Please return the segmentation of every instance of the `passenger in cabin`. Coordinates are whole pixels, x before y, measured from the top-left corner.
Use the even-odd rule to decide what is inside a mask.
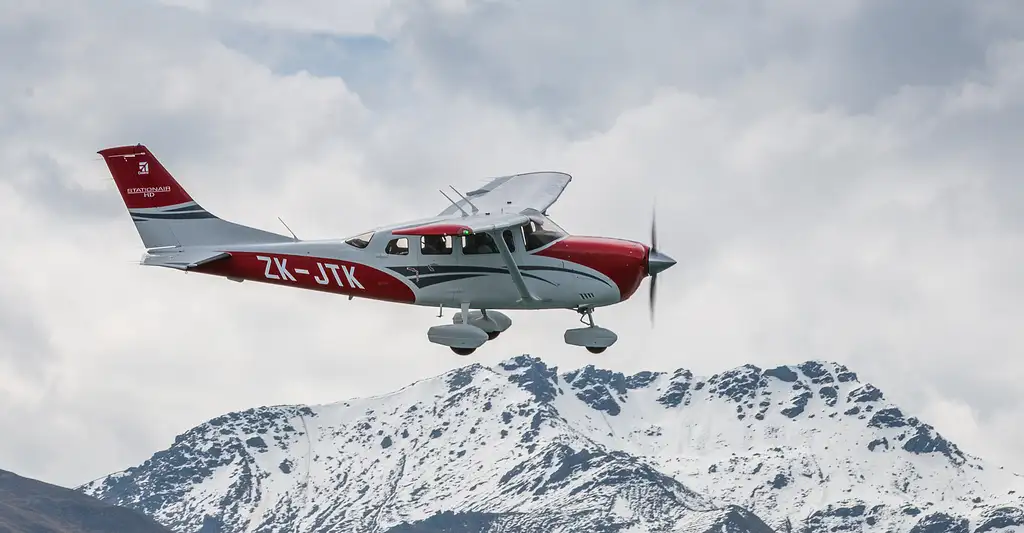
[[[450,238],[446,236],[437,236],[431,235],[423,237],[423,244],[421,250],[422,254],[427,255],[442,255],[451,254],[452,250],[451,246],[448,244]]]
[[[479,234],[474,234],[463,236],[463,253],[467,255],[499,253],[495,245],[489,234],[483,233]]]
[[[404,238],[397,238],[390,241],[385,248],[385,252],[390,255],[408,255],[409,252],[408,247],[408,239]]]

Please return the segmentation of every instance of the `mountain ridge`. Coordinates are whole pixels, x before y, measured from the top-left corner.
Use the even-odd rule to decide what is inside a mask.
[[[954,531],[1002,532],[1024,524],[1024,480],[984,469],[984,461],[966,454],[928,425],[887,402],[882,392],[839,363],[815,360],[768,369],[745,365],[702,378],[685,369],[625,375],[591,365],[565,372],[525,354],[489,367],[476,363],[413,383],[392,393],[313,406],[272,406],[221,415],[178,436],[173,445],[137,467],[82,485],[80,491],[142,510],[182,533],[216,522],[220,531],[254,531],[284,524],[319,531],[330,525],[374,532],[417,527],[444,511],[451,520],[477,520],[466,531],[505,531],[511,522],[519,529],[627,531],[696,531],[717,521],[738,531],[827,531],[833,528],[883,531],[891,527],[923,533]],[[364,515],[356,517],[325,505],[328,493]]]
[[[0,531],[31,531],[37,533],[119,533],[125,531],[140,533],[170,533],[170,530],[137,511],[113,506],[76,491],[22,476],[6,470],[0,470]]]

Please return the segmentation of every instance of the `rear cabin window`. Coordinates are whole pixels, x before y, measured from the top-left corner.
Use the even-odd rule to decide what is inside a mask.
[[[409,249],[408,239],[404,237],[393,239],[388,243],[385,252],[391,255],[408,255]]]
[[[421,253],[424,255],[448,255],[452,254],[453,248],[453,238],[447,234],[443,236],[423,236],[421,244]]]
[[[462,251],[464,255],[494,254],[499,253],[497,246],[489,234],[483,233],[462,236]]]

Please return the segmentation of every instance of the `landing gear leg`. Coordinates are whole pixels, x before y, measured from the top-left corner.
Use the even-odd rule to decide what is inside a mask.
[[[487,332],[489,340],[493,340],[500,335],[501,331],[496,330],[494,331],[489,331]],[[489,319],[486,309],[481,309],[481,312],[484,319]]]
[[[593,319],[593,309],[588,307],[576,309],[581,315],[580,321],[583,323],[588,325],[588,327],[594,327],[596,326]]]
[[[580,321],[588,325],[589,328],[593,328],[597,327],[593,318],[593,309],[588,307],[582,310]],[[598,354],[602,353],[606,350],[607,346],[586,346],[586,349],[592,353]]]

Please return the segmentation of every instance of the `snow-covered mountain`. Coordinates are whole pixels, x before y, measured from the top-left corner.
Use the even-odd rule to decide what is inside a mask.
[[[220,416],[177,437],[174,444],[141,465],[86,484],[78,489],[115,504],[139,509],[180,533],[281,531],[426,532],[470,533],[583,531],[606,532],[769,532],[896,531],[916,533],[1024,533],[1024,478],[964,453],[928,425],[887,402],[883,393],[841,365],[817,361],[765,370],[749,365],[704,378],[685,370],[627,376],[591,366],[563,373],[530,356],[520,356],[492,368],[473,365],[413,384],[392,394],[325,405],[268,407]]]

